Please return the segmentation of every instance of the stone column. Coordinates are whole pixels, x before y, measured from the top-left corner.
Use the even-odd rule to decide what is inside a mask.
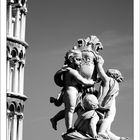
[[[10,113],[10,111],[7,111],[7,115],[8,113],[7,118],[7,140],[11,140],[11,137],[10,139],[12,132],[12,122],[13,118]]]
[[[10,63],[8,59],[7,61],[7,82],[6,80],[7,85],[6,83],[7,87],[6,86],[8,92],[9,90],[10,92]]]
[[[22,64],[21,69],[21,84],[20,91],[23,96],[24,93],[24,66],[26,65]]]
[[[11,67],[10,70],[11,68],[10,73],[10,91],[13,92],[14,86],[14,82],[13,84],[14,80],[14,67],[9,66]]]
[[[19,10],[20,4],[19,5],[18,3],[16,16],[15,23],[14,36],[18,38],[19,38],[20,32],[20,8]]]
[[[25,41],[25,29],[26,17],[24,13],[22,12],[20,24],[21,24],[20,27],[21,28],[20,31],[20,37],[22,41]]]
[[[15,23],[15,18],[12,17],[12,21],[11,30],[11,34],[13,38],[14,35]]]
[[[24,64],[23,66],[22,62],[20,62],[19,69],[19,81],[18,92],[22,95],[23,95],[23,91],[24,83]]]
[[[12,140],[17,140],[17,116],[18,115],[14,114],[13,121],[13,131],[12,129],[13,133],[12,136]]]
[[[23,130],[23,115],[22,113],[19,117],[18,115],[18,136],[17,140],[22,140]]]
[[[12,0],[8,3],[7,12],[7,27],[8,31],[7,29],[7,34],[10,36],[12,36],[12,5],[11,5],[13,1]]]
[[[21,78],[21,82],[20,85],[21,83],[20,91],[23,96],[24,92],[23,94],[24,90],[24,65],[22,63],[21,70],[21,76],[20,74]]]
[[[18,63],[15,63],[13,74],[13,92],[17,93],[18,91]]]

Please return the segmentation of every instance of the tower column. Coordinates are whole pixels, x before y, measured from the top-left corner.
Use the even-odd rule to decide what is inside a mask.
[[[22,114],[18,116],[18,136],[17,140],[22,140],[23,130],[23,114]]]
[[[11,140],[12,132],[12,125],[13,117],[9,110],[8,109],[7,116],[7,140]]]
[[[11,31],[12,27],[12,6],[13,0],[10,0],[10,1],[7,6],[8,6],[7,9],[7,20],[8,18],[7,23],[7,30],[8,28],[7,32],[9,33],[6,33],[10,36],[12,36],[12,29]]]
[[[24,87],[23,89],[24,85],[24,64],[21,62],[19,69],[19,82],[20,80],[18,92],[22,95],[23,95]]]
[[[10,91],[10,64],[8,59],[7,61],[7,82],[6,80],[7,86],[6,85],[7,91]]]
[[[25,38],[25,30],[26,18],[25,11],[24,13],[25,9],[22,13],[21,17],[20,26],[20,36],[21,40],[23,40],[24,42]]]
[[[25,102],[27,98],[24,94],[24,77],[25,57],[26,49],[27,49],[29,45],[25,42],[25,34],[26,14],[27,11],[26,6],[27,0],[7,0],[7,24],[6,22],[7,30],[7,60],[6,64],[7,66],[6,73],[7,79],[6,83],[7,101],[7,140],[22,140],[23,126],[23,116],[24,102]]]
[[[16,15],[15,23],[14,36],[18,38],[20,37],[20,13],[21,15],[20,10],[21,5],[20,0],[16,7],[17,8]]]
[[[18,91],[18,63],[16,63],[14,67],[13,76],[13,92],[17,93]]]
[[[17,140],[17,116],[18,115],[14,114],[13,121],[13,129],[12,140]]]
[[[9,79],[10,83],[9,81],[9,85],[10,89],[9,87],[10,92],[13,92],[13,82],[14,72],[14,68],[10,66],[10,70]],[[10,61],[10,63],[11,63],[11,62]]]

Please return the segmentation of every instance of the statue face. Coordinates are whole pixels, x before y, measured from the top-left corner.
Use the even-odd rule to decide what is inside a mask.
[[[93,75],[95,67],[94,61],[93,61],[95,57],[93,53],[90,51],[83,51],[82,54],[82,60],[80,68],[80,74],[84,77],[88,79],[91,79]]]
[[[82,55],[83,54],[80,53],[76,54],[76,56],[72,59],[74,60],[74,64],[77,66],[80,66],[82,61]]]
[[[82,56],[85,63],[93,63],[93,61],[95,58],[94,54],[92,52],[88,52],[88,50],[86,53],[86,51],[82,53]]]

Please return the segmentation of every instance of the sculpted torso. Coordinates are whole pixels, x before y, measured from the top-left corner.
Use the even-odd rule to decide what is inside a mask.
[[[93,53],[89,51],[83,51],[82,54],[83,61],[81,65],[80,72],[80,74],[84,77],[88,79],[91,79],[94,71],[95,66],[93,61],[95,57]]]

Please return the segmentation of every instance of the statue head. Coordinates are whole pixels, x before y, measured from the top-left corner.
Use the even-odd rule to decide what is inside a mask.
[[[65,56],[65,60],[64,64],[69,65],[67,66],[79,67],[81,64],[82,58],[82,54],[80,50],[76,48],[78,47],[74,46],[72,49],[67,52]]]
[[[83,99],[83,106],[86,111],[87,109],[87,111],[96,109],[98,106],[98,100],[96,96],[92,94],[86,94]]]
[[[124,78],[119,70],[115,69],[108,69],[106,73],[108,76],[113,78],[118,82],[120,83],[121,82],[125,79]]]

